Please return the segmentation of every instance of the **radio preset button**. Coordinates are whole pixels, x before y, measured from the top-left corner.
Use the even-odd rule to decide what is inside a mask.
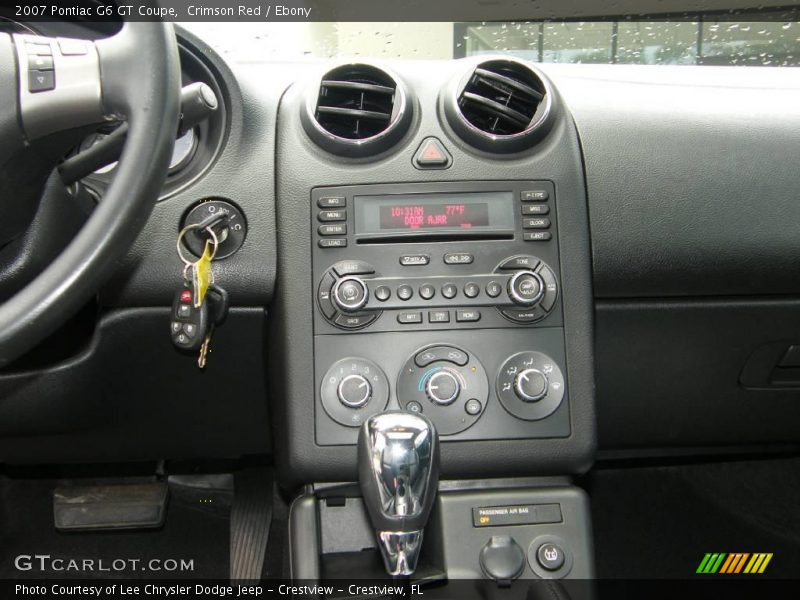
[[[383,302],[387,300],[391,297],[391,290],[388,286],[380,285],[374,291],[374,295],[377,300]]]
[[[347,226],[343,223],[338,223],[336,224],[321,225],[318,229],[319,234],[323,236],[346,235],[347,231]]]
[[[322,197],[317,200],[317,204],[319,208],[344,208],[346,205],[346,197],[336,196],[338,197]]]
[[[404,284],[398,287],[396,293],[399,299],[405,301],[409,300],[413,295],[413,289],[410,285]]]
[[[327,238],[325,239],[320,239],[318,242],[318,246],[321,248],[339,248],[347,246],[347,238]]]
[[[453,299],[457,294],[458,289],[456,285],[451,283],[447,283],[442,286],[441,291],[442,295],[447,299]]]
[[[549,206],[546,204],[522,204],[522,215],[547,215],[550,210]]]
[[[405,255],[400,257],[400,264],[403,266],[421,266],[428,265],[430,261],[430,255],[425,255],[420,254],[416,255]]]
[[[450,316],[449,311],[428,311],[428,321],[431,323],[450,323]]]
[[[470,282],[464,285],[464,294],[469,298],[474,298],[478,296],[480,292],[480,286],[476,283]]]
[[[523,241],[549,241],[552,237],[551,233],[547,231],[536,231],[532,232],[523,232]]]
[[[475,322],[479,321],[481,317],[481,313],[477,310],[471,309],[456,310],[456,322]]]
[[[498,282],[494,281],[490,281],[486,286],[486,291],[487,295],[491,298],[495,298],[499,296],[502,292],[502,285]]]
[[[419,296],[425,300],[429,300],[434,297],[436,291],[434,286],[430,284],[423,284],[419,289]]]
[[[467,253],[449,253],[444,255],[444,263],[450,265],[467,264],[471,264],[474,260],[474,255]]]
[[[529,190],[527,191],[521,191],[520,197],[523,202],[541,202],[549,200],[549,192],[546,190]]]
[[[318,215],[318,219],[323,222],[342,221],[346,221],[347,215],[346,211],[342,210],[329,210],[325,211],[321,211]]]
[[[534,270],[540,263],[539,259],[533,256],[521,255],[509,258],[499,265],[499,269],[508,270],[517,270],[521,269]]]
[[[398,323],[403,324],[418,324],[422,323],[422,312],[402,312],[397,315],[397,319]]]

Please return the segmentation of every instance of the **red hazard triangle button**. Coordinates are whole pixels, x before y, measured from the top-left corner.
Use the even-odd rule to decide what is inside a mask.
[[[436,137],[429,137],[422,142],[414,156],[414,164],[417,168],[424,169],[437,168],[442,169],[450,166],[452,158],[443,145]]]

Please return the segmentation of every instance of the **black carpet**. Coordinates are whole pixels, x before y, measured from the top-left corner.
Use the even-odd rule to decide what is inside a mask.
[[[775,553],[762,578],[800,578],[800,458],[789,458],[641,468],[597,468],[581,482],[590,494],[593,518],[597,575],[602,578],[696,578],[695,572],[706,552]]]

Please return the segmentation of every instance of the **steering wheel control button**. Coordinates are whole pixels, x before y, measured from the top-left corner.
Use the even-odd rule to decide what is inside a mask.
[[[510,586],[512,581],[516,579],[523,573],[525,566],[525,554],[523,550],[511,536],[492,536],[480,552],[479,561],[481,569],[486,577],[495,581],[500,585],[504,587]]]
[[[508,358],[500,368],[496,381],[496,393],[503,407],[512,415],[522,420],[533,421],[543,419],[549,416],[559,408],[565,395],[565,379],[561,370],[554,360],[542,353],[531,351],[518,353]]]
[[[421,324],[423,321],[421,312],[402,312],[398,314],[397,319],[398,323],[403,324]]]
[[[368,297],[368,289],[365,283],[357,277],[349,276],[339,280],[334,284],[333,291],[333,303],[341,310],[347,312],[357,312],[367,303]]]
[[[452,158],[443,145],[436,137],[427,137],[421,144],[414,155],[413,162],[414,166],[419,169],[444,169],[450,166]]]
[[[399,258],[401,266],[424,266],[429,264],[430,260],[430,256],[422,254],[418,254],[414,255],[404,255]]]
[[[341,403],[350,408],[359,408],[367,404],[371,396],[372,391],[370,383],[363,375],[357,374],[351,374],[344,377],[339,383],[337,390],[337,395]]]
[[[526,402],[536,402],[546,395],[548,387],[548,379],[539,369],[529,368],[519,372],[516,376],[514,386],[515,392],[520,399]]]
[[[523,232],[523,241],[547,241],[551,240],[552,236],[550,232],[546,231],[536,231],[532,232]]]
[[[436,292],[436,290],[434,286],[430,284],[423,284],[419,289],[419,296],[425,300],[429,300],[433,298]]]
[[[408,285],[404,284],[399,286],[396,293],[399,299],[405,301],[410,300],[413,296],[413,288]]]
[[[550,209],[548,204],[522,204],[522,215],[526,216],[531,215],[545,215],[549,214]]]
[[[532,271],[539,265],[540,261],[537,257],[525,255],[511,257],[503,261],[497,268],[501,270],[528,270]]]
[[[318,220],[322,222],[331,222],[346,221],[347,215],[346,211],[340,210],[325,210],[319,212],[318,216]]]
[[[474,262],[474,255],[470,253],[449,253],[445,254],[443,259],[445,264],[452,265],[459,265],[470,264]]]
[[[475,322],[480,321],[481,315],[480,311],[473,309],[461,309],[456,311],[456,322]]]
[[[455,297],[458,291],[458,287],[454,284],[450,283],[447,283],[442,286],[441,291],[443,297],[447,299],[451,299]]]
[[[525,271],[521,271],[514,274],[509,281],[508,288],[508,293],[514,303],[523,306],[532,306],[540,300],[544,293],[544,285],[542,279],[538,274]]]
[[[537,551],[537,560],[540,565],[549,571],[556,571],[564,565],[565,561],[564,551],[557,545],[553,543],[546,543],[541,545]]]
[[[25,46],[26,48],[26,53],[29,55],[39,55],[52,56],[52,49],[50,44],[44,43],[35,43],[27,42]]]
[[[458,398],[460,391],[460,385],[456,376],[449,370],[443,369],[432,374],[427,380],[425,390],[429,400],[437,404],[445,406],[451,404]]]
[[[49,71],[53,70],[53,60],[52,56],[36,55],[32,55],[28,54],[28,67],[29,71]]]
[[[419,403],[442,436],[454,435],[471,427],[485,413],[489,395],[489,383],[484,369],[480,362],[465,349],[449,345],[433,345],[419,350],[407,360],[400,370],[397,381],[396,395],[399,405],[407,410],[412,403]]]
[[[322,209],[345,208],[346,206],[346,198],[342,196],[334,196],[332,197],[322,197],[317,200],[317,206]]]
[[[335,421],[347,427],[358,427],[370,416],[385,409],[389,399],[389,383],[383,371],[372,361],[362,358],[346,358],[333,363],[323,376],[320,388],[320,399],[326,413]]]
[[[53,90],[55,89],[55,72],[52,70],[44,71],[28,70],[28,91],[32,93],[36,93]]]
[[[475,416],[480,414],[482,410],[482,405],[479,400],[473,398],[468,400],[465,405],[465,410],[468,415]]]
[[[476,283],[472,282],[468,282],[464,287],[464,295],[471,299],[478,296],[480,292],[480,286]]]
[[[503,290],[502,286],[499,282],[495,281],[491,281],[486,284],[486,294],[491,298],[495,298],[499,297]]]
[[[526,202],[546,202],[549,198],[549,192],[546,190],[529,190],[527,191],[522,191],[520,195],[521,201]]]
[[[435,311],[428,311],[428,323],[450,323],[450,315],[449,311],[443,310],[439,310]]]
[[[61,54],[65,56],[82,56],[88,54],[89,50],[88,43],[83,41],[74,39],[59,38],[57,40]]]
[[[347,234],[347,228],[346,224],[342,223],[335,224],[321,225],[318,229],[318,233],[322,236],[339,236]]]
[[[384,302],[388,300],[391,296],[391,290],[388,286],[380,285],[374,291],[374,295],[377,300]]]
[[[465,366],[469,361],[469,357],[467,353],[457,348],[450,346],[437,346],[428,348],[417,353],[414,358],[414,362],[418,367],[423,368],[435,362],[444,361],[452,363],[459,366]]]

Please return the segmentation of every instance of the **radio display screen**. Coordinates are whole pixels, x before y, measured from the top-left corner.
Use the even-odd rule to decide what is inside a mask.
[[[356,233],[359,237],[382,237],[396,235],[440,235],[465,236],[512,232],[514,227],[513,198],[511,192],[470,192],[466,193],[444,193],[373,196],[358,196],[354,197]]]

